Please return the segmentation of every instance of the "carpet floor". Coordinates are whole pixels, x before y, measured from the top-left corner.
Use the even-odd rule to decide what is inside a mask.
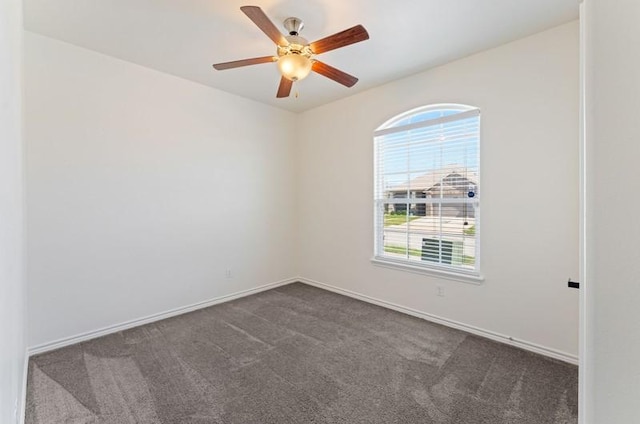
[[[26,424],[74,423],[225,423],[361,423],[514,424],[577,423],[577,367],[300,283],[297,283],[35,356],[29,362]]]

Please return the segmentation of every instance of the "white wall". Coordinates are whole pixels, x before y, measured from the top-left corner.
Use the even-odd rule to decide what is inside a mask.
[[[29,346],[37,345],[288,278],[296,274],[291,256],[294,249],[293,148],[296,115],[181,79],[27,32],[25,36],[25,87],[28,205]],[[225,278],[225,269],[232,269],[232,278]]]
[[[18,0],[0,2],[0,423],[19,423],[19,413],[22,409],[21,401],[25,355],[25,289],[23,243],[23,169],[22,146],[22,90],[21,85],[22,75],[22,2]]]
[[[640,57],[638,50],[640,43],[640,3],[636,0],[586,0],[587,14],[586,28],[587,44],[587,98],[588,102],[587,127],[587,190],[591,201],[587,203],[588,237],[591,242],[587,247],[587,286],[590,300],[587,304],[588,323],[586,365],[588,414],[586,424],[612,423],[627,424],[640,422],[640,406],[637,399],[640,389],[640,258],[638,244],[640,237],[640,226],[635,215],[640,209],[640,174],[637,167],[640,153]]]
[[[303,277],[537,344],[572,355],[577,355],[578,292],[567,288],[567,278],[578,279],[578,117],[579,95],[578,66],[579,30],[577,21],[368,91],[302,114],[298,126],[302,136],[298,148],[299,267]],[[372,169],[372,132],[389,118],[413,108],[434,103],[459,103],[478,106],[482,113],[481,179],[482,183],[482,272],[486,279],[480,286],[378,267],[369,262],[373,252]],[[446,297],[436,297],[437,284],[445,286]]]

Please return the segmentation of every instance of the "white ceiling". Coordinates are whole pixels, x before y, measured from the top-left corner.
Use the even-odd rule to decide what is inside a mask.
[[[565,23],[578,18],[578,0],[271,0],[94,0],[25,0],[25,29],[125,60],[292,111],[304,111],[372,87]],[[363,24],[370,34],[369,40],[320,55],[321,60],[361,79],[353,88],[347,88],[315,73],[295,84],[290,99],[275,99],[279,76],[275,63],[270,63],[222,71],[212,70],[213,63],[275,54],[275,45],[238,9],[243,5],[259,5],[284,34],[281,22],[289,16],[299,17],[306,23],[301,35],[312,41],[358,24]]]

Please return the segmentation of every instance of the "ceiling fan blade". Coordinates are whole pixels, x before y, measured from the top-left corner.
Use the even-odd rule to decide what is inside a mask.
[[[358,82],[358,78],[355,77],[335,68],[328,65],[322,62],[316,60],[312,65],[312,70],[347,87],[351,87]]]
[[[260,7],[254,6],[243,6],[239,9],[250,19],[275,43],[280,46],[287,46],[290,44],[283,35],[265,14]]]
[[[214,64],[213,67],[217,70],[223,70],[252,65],[264,63],[274,62],[278,60],[278,58],[273,56],[267,56],[263,57],[253,58]]]
[[[281,77],[281,80],[278,89],[276,98],[285,98],[289,96],[292,88],[293,83],[294,82],[284,77]]]
[[[319,54],[342,47],[369,39],[369,35],[365,28],[361,25],[358,25],[348,29],[332,35],[311,43],[310,48],[315,54]]]

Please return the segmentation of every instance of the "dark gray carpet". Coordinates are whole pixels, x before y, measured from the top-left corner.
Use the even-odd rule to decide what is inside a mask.
[[[577,423],[577,371],[576,367],[336,294],[298,283],[43,354],[30,359],[26,424],[71,423],[364,423],[513,424]]]

